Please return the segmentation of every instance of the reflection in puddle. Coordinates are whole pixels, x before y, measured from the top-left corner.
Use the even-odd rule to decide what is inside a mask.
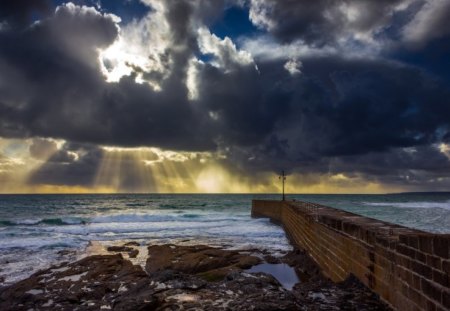
[[[245,272],[255,273],[260,272],[270,274],[276,278],[283,286],[285,288],[292,291],[293,286],[300,281],[294,269],[286,264],[272,264],[265,263],[254,266]]]

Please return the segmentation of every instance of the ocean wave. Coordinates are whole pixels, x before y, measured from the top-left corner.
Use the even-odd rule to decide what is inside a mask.
[[[0,227],[3,226],[14,226],[15,224],[13,222],[6,220],[0,220]]]
[[[202,217],[200,215],[196,214],[185,214],[183,215],[182,216],[182,217],[187,218],[192,218],[190,219],[194,218],[197,218]]]
[[[123,214],[103,215],[94,217],[90,219],[89,223],[136,223],[157,222],[164,222],[175,221],[178,217],[171,215],[163,215],[147,214],[132,213],[128,214]]]
[[[220,214],[214,213],[182,213],[173,212],[166,214],[140,213],[125,213],[95,216],[88,220],[89,223],[153,223],[176,222],[189,222],[193,221],[198,222],[208,222],[213,221],[217,222],[228,221],[236,221],[248,216],[244,214],[229,215],[221,213]]]
[[[57,237],[51,236],[20,236],[22,237],[9,238],[11,239],[1,241],[0,245],[0,249],[36,249],[34,250],[45,248],[49,249],[66,248],[75,248],[79,246],[85,242],[73,237],[67,236],[61,236]]]
[[[79,218],[46,218],[42,219],[38,218],[39,219],[34,219],[4,220],[0,220],[0,226],[25,226],[48,225],[61,225],[59,226],[67,225],[86,224],[86,220]]]
[[[126,203],[125,205],[129,207],[141,207],[146,206],[148,205],[144,202],[135,203],[131,202],[132,203]]]
[[[177,203],[169,204],[159,204],[159,209],[179,209],[196,208],[200,208],[205,207],[209,204],[205,203],[184,203],[186,202],[178,204]]]
[[[19,226],[56,226],[79,225],[99,224],[132,223],[158,223],[179,222],[177,223],[194,222],[202,223],[211,221],[218,222],[232,222],[241,220],[243,216],[241,215],[225,215],[194,213],[167,214],[169,215],[141,213],[123,213],[117,214],[92,216],[89,218],[68,217],[16,219],[10,220],[0,220],[0,227]]]
[[[445,201],[447,202],[361,202],[365,205],[371,206],[388,207],[409,208],[438,208],[443,209],[450,210],[450,201]]]

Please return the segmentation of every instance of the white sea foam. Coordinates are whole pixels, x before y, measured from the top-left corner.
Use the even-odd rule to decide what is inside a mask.
[[[39,223],[43,220],[41,219],[22,219],[24,220],[19,220],[13,221],[15,224],[20,225],[34,225]]]
[[[372,206],[389,207],[408,208],[439,208],[443,209],[450,210],[450,201],[445,201],[447,202],[361,202],[365,205]]]

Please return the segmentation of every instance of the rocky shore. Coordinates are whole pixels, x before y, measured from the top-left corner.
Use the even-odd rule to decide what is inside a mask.
[[[280,258],[275,258],[266,253],[253,250],[242,252],[220,249],[202,245],[189,246],[165,245],[150,245],[144,248],[137,243],[130,242],[123,245],[107,247],[107,254],[93,255],[72,263],[64,263],[36,273],[26,279],[7,287],[0,288],[0,310],[183,310],[356,310],[390,310],[375,295],[353,278],[339,284],[335,284],[323,277],[318,269],[306,254],[298,250],[292,252]],[[276,264],[285,263],[294,268],[301,280],[290,290],[286,289],[273,275],[264,273],[250,273],[248,269],[262,263]],[[131,261],[138,256],[145,256],[145,265],[136,265]],[[142,255],[143,249],[149,253]]]

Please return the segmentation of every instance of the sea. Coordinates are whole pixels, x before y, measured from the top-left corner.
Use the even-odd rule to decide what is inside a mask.
[[[4,286],[18,281],[39,270],[64,261],[71,261],[86,255],[86,249],[94,243],[107,246],[135,240],[142,245],[171,243],[181,245],[203,244],[230,249],[264,251],[276,256],[280,256],[292,249],[282,229],[268,220],[251,218],[251,199],[281,199],[279,194],[256,195],[246,194],[101,194],[82,195],[0,195],[0,286]],[[288,200],[292,199],[317,203],[341,209],[369,217],[435,233],[450,233],[450,193],[406,193],[402,194],[370,195],[287,195]]]

